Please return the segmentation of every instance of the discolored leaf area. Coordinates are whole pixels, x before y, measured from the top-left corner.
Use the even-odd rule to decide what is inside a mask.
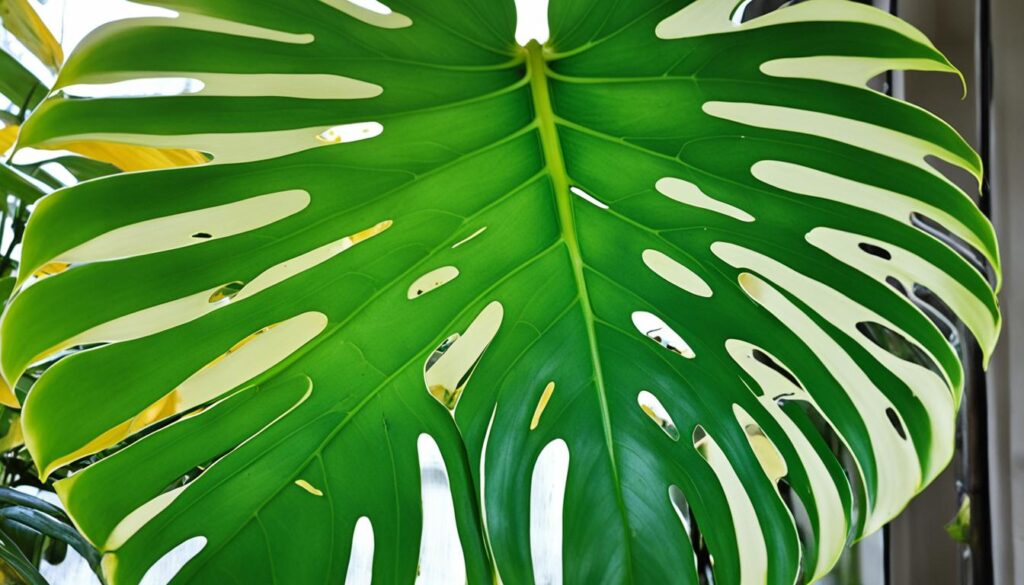
[[[193,79],[194,92],[173,95],[77,98],[55,91],[21,129],[20,145],[118,144],[206,153],[195,166],[110,176],[58,191],[41,201],[27,228],[18,293],[3,317],[0,359],[5,379],[14,380],[31,364],[63,348],[100,344],[51,366],[27,396],[22,419],[26,444],[45,475],[96,452],[106,457],[56,484],[71,516],[100,551],[111,583],[136,583],[162,558],[188,558],[173,583],[698,583],[695,545],[708,547],[717,584],[810,582],[828,572],[846,545],[891,520],[950,461],[963,374],[957,351],[914,291],[927,290],[966,326],[988,356],[998,334],[998,252],[992,229],[970,198],[932,165],[938,159],[981,178],[980,159],[951,127],[919,108],[868,88],[867,81],[890,68],[957,72],[921,33],[890,15],[848,0],[807,0],[745,22],[733,19],[737,0],[550,0],[551,41],[517,46],[513,0],[394,0],[385,8],[347,1],[147,0],[178,15],[116,22],[94,32],[67,61],[56,88],[175,78]],[[54,262],[70,268],[44,278],[27,276]]]

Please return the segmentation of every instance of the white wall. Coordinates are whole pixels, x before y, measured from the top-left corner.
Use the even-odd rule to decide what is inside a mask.
[[[993,538],[997,585],[1024,585],[1024,198],[1024,68],[1024,4],[1019,0],[992,0],[995,77],[993,113],[993,158],[989,172],[994,194],[994,217],[1001,244],[1004,280],[1001,296],[1004,323],[1001,344],[990,368],[990,404]]]

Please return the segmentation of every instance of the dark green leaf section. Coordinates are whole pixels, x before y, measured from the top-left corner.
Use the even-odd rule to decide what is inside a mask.
[[[20,112],[26,112],[34,108],[41,102],[48,92],[47,88],[27,69],[15,58],[6,52],[0,50],[0,94],[18,107]]]

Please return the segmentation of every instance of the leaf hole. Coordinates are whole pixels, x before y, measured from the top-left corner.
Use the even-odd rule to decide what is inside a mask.
[[[733,11],[730,18],[735,25],[739,25],[745,23],[792,4],[792,0],[743,0]]]
[[[785,378],[791,383],[798,388],[803,389],[802,385],[796,377],[789,370],[778,363],[774,358],[763,351],[756,348],[752,350],[752,357],[759,363],[771,369]]]
[[[529,428],[531,431],[536,429],[539,424],[542,415],[547,406],[555,388],[555,382],[551,381],[545,386],[534,412]]]
[[[695,357],[695,353],[682,337],[666,324],[663,320],[649,312],[637,311],[632,314],[632,322],[639,332],[670,351],[686,358],[691,359]]]
[[[554,439],[543,448],[537,457],[530,479],[529,508],[529,538],[534,582],[540,584],[554,584],[562,582],[563,570],[563,544],[566,486],[571,457],[568,446],[563,439]]]
[[[857,323],[856,327],[858,331],[877,346],[902,360],[919,365],[934,372],[941,377],[943,377],[942,371],[926,352],[917,345],[906,339],[903,335],[884,325],[874,322],[865,321]]]
[[[785,406],[789,402],[793,400],[801,400],[796,393],[784,393],[776,395],[772,398],[778,407],[781,408]]]
[[[223,286],[213,293],[209,298],[209,303],[227,302],[232,300],[240,293],[244,286],[244,283],[240,281],[234,281]]]
[[[783,411],[792,421],[800,426],[812,428],[825,444],[835,463],[841,468],[852,497],[851,506],[851,517],[853,524],[850,528],[850,534],[855,537],[860,534],[866,518],[867,513],[870,508],[865,479],[854,455],[846,443],[826,417],[820,412],[816,406],[806,401],[790,401],[782,406]]]
[[[987,258],[975,247],[946,228],[942,224],[927,216],[913,211],[910,215],[910,222],[913,226],[937,239],[962,257],[994,288],[996,280],[996,273]]]
[[[691,269],[665,254],[657,250],[647,249],[642,254],[642,260],[647,267],[661,278],[679,288],[697,296],[707,298],[713,296],[713,292],[707,282]]]
[[[438,361],[451,346],[460,336],[460,334],[456,333],[450,336],[440,343],[430,355],[427,360],[425,366],[425,371],[430,370],[433,365]]]
[[[354,528],[349,562],[346,572],[345,585],[370,585],[372,581],[372,574],[375,540],[371,520],[366,516],[362,516],[357,521]]]
[[[807,581],[807,576],[813,573],[814,569],[812,564],[814,560],[808,552],[813,550],[817,555],[822,554],[818,549],[815,534],[815,528],[802,497],[792,487],[786,479],[779,480],[778,487],[779,493],[793,520],[803,553],[800,571],[795,583],[803,583]]]
[[[417,441],[420,475],[422,522],[419,554],[420,564],[420,578],[416,582],[426,584],[455,583],[466,583],[465,557],[459,536],[452,490],[445,460],[435,439],[429,434],[421,433]]]
[[[328,325],[327,316],[318,312],[310,311],[261,328],[241,339],[187,378],[161,400],[140,413],[132,423],[132,429],[140,429],[166,417],[170,414],[183,412],[204,404],[221,396],[226,392],[254,378],[286,359],[323,331]]]
[[[897,278],[890,276],[886,276],[885,282],[891,287],[902,295],[907,296],[908,294],[907,290],[901,282]]]
[[[194,94],[201,92],[206,86],[200,79],[184,77],[146,77],[107,83],[82,83],[61,87],[59,91],[71,99],[94,98],[128,98],[151,97],[169,97]]]
[[[504,313],[502,304],[495,301],[486,306],[462,334],[452,334],[434,349],[425,362],[423,377],[427,392],[453,413],[462,392],[484,353],[498,332]]]
[[[892,256],[889,251],[879,246],[869,243],[863,242],[858,244],[859,248],[867,254],[878,257],[885,260],[891,260]]]
[[[167,552],[148,569],[140,581],[140,585],[165,585],[173,580],[185,565],[202,552],[208,542],[205,536],[195,536],[182,542]],[[116,556],[112,556],[104,555],[104,562],[108,558],[116,562]]]
[[[962,342],[960,332],[961,321],[947,304],[936,294],[931,290],[923,285],[914,283],[908,296],[914,304],[932,320],[953,347],[962,350]]]
[[[295,480],[294,484],[313,496],[322,497],[324,493],[319,489],[314,486],[308,481],[304,479]]]
[[[211,233],[205,232],[197,232],[191,235],[192,238],[201,239],[210,239],[213,237]]]
[[[669,500],[679,519],[688,537],[692,539],[691,526],[691,511],[687,500],[682,491],[675,485],[670,485],[668,491]]]
[[[868,79],[866,83],[867,87],[874,90],[891,96],[893,91],[894,87],[891,81],[891,72],[887,72],[879,73]]]
[[[526,46],[532,39],[542,45],[548,41],[550,35],[548,19],[548,8],[549,0],[515,0],[517,15],[517,21],[515,35],[516,42],[521,46]]]
[[[481,235],[485,231],[487,230],[487,225],[478,229],[467,237],[452,245],[452,249],[457,248],[467,243]]]
[[[662,431],[673,441],[678,441],[681,436],[677,427],[666,409],[657,397],[648,391],[644,390],[639,393],[637,397],[638,404],[645,414],[660,427]]]
[[[899,416],[892,407],[888,407],[885,412],[889,421],[901,439],[906,440],[908,438],[903,424]]]
[[[602,209],[609,209],[608,205],[602,202],[589,193],[580,188],[572,185],[569,190],[575,195],[592,204]]]
[[[737,421],[743,429],[749,445],[762,469],[771,482],[775,484],[788,474],[788,465],[776,446],[767,435],[759,424],[743,408],[736,404],[732,407]]]
[[[958,352],[963,349],[959,331],[961,322],[954,312],[932,291],[926,287],[915,282],[909,291],[899,280],[889,275],[886,279],[886,283],[906,298],[926,315],[936,326],[947,340]]]
[[[692,434],[692,442],[695,448],[701,451],[701,455],[705,456],[702,450],[702,448],[709,436],[703,426],[698,424],[694,428]]]
[[[433,270],[417,278],[410,286],[407,292],[407,298],[410,300],[420,297],[450,282],[459,276],[460,272],[455,266],[445,266]]]
[[[376,13],[383,15],[387,15],[392,13],[392,9],[388,6],[376,0],[347,0],[351,3]]]
[[[383,131],[383,126],[377,122],[362,122],[357,123],[338,125],[326,129],[316,136],[317,141],[326,144],[352,143],[373,138],[380,135]]]

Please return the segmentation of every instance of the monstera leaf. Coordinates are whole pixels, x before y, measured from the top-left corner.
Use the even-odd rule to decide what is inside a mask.
[[[67,62],[57,88],[176,78],[197,80],[189,94],[93,99],[52,95],[22,129],[20,144],[42,148],[91,143],[199,150],[210,157],[204,165],[97,178],[42,199],[28,226],[19,291],[2,320],[2,372],[13,381],[32,363],[68,347],[91,346],[51,367],[29,393],[22,412],[26,444],[45,475],[94,453],[102,459],[56,484],[76,524],[99,549],[111,583],[136,583],[157,563],[186,560],[174,583],[619,583],[698,582],[698,564],[722,584],[810,581],[828,572],[846,543],[881,527],[950,460],[964,374],[944,314],[955,315],[989,353],[1000,322],[989,279],[1000,267],[992,228],[938,163],[981,177],[979,158],[951,128],[925,111],[867,88],[868,80],[889,69],[956,71],[918,31],[883,12],[845,0],[808,0],[748,21],[735,18],[736,0],[551,0],[549,43],[517,46],[512,0],[359,1],[148,0],[177,15],[118,22],[95,32]]]
[[[95,177],[99,160],[129,171],[146,170],[198,164],[207,161],[201,153],[180,149],[160,149],[124,144],[107,144],[92,141],[76,144],[67,144],[68,148],[90,157],[93,161],[79,157],[62,157],[56,161],[80,181]],[[0,154],[6,152],[16,139],[20,122],[41,102],[48,92],[46,85],[17,58],[5,51],[0,51],[0,95],[17,108],[16,113],[0,110]],[[65,58],[60,44],[27,0],[0,0],[0,24],[47,68],[56,72]],[[10,179],[0,178],[0,188],[6,187]],[[22,170],[33,172],[35,165],[20,166]],[[27,197],[15,192],[23,202]],[[35,178],[47,181],[44,175]]]

